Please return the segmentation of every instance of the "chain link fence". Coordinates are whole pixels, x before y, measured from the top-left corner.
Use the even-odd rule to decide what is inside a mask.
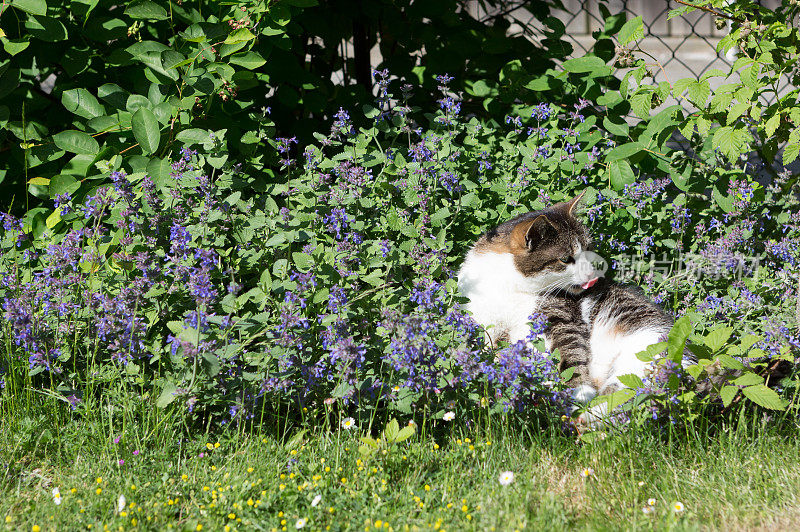
[[[645,30],[645,37],[639,44],[640,48],[655,57],[663,70],[659,69],[655,72],[656,82],[665,81],[672,82],[685,77],[698,78],[712,69],[720,69],[727,73],[737,58],[736,48],[724,53],[718,53],[716,48],[721,38],[729,33],[730,28],[727,24],[719,30],[716,26],[714,14],[699,10],[677,17],[669,18],[670,11],[684,6],[673,0],[611,0],[603,3],[611,13],[626,13],[629,17],[642,16]],[[594,42],[592,32],[603,27],[603,21],[598,0],[566,0],[562,2],[566,10],[557,10],[555,14],[566,26],[565,39],[573,45],[575,55],[580,55],[589,51]],[[773,10],[781,4],[781,0],[762,0],[753,2]],[[788,92],[790,85],[788,77],[784,77],[779,85],[779,95]],[[724,83],[723,78],[711,78],[712,87]],[[766,104],[773,103],[777,95],[771,94],[764,99]]]

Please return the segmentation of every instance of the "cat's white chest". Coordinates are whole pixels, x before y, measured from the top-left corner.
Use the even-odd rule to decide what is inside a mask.
[[[506,335],[511,343],[527,338],[530,331],[529,324],[529,316],[539,308],[541,299],[537,294],[538,288],[515,268],[512,254],[508,253],[485,252],[479,253],[471,250],[467,255],[458,275],[459,291],[470,300],[466,308],[472,313],[475,320],[484,327],[493,341]]]

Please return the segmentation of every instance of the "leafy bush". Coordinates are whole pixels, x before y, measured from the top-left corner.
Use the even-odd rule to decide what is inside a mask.
[[[296,421],[332,423],[346,414],[366,419],[414,414],[437,418],[452,410],[475,419],[512,409],[542,420],[556,420],[566,400],[554,357],[537,341],[489,350],[477,325],[459,308],[453,275],[468,247],[488,226],[586,191],[586,221],[615,278],[633,280],[680,317],[667,342],[643,354],[655,361],[651,375],[606,399],[638,413],[697,416],[699,404],[729,408],[742,397],[766,408],[783,409],[794,392],[797,380],[781,375],[799,342],[794,319],[800,213],[790,173],[764,182],[735,157],[750,152],[743,131],[766,131],[760,119],[791,115],[792,98],[761,114],[752,110],[731,118],[714,104],[689,114],[677,105],[649,115],[668,96],[705,91],[705,80],[647,85],[648,66],[629,51],[620,54],[634,68],[619,81],[614,75],[608,43],[616,31],[623,46],[641,36],[641,20],[614,16],[597,36],[596,52],[535,75],[518,67],[508,114],[500,120],[466,114],[449,75],[436,76],[435,109],[414,106],[415,94],[428,89],[392,81],[389,71],[374,71],[377,98],[354,109],[338,109],[332,128],[303,146],[293,137],[276,137],[266,109],[254,129],[242,133],[236,126],[183,129],[162,146],[153,99],[129,111],[133,136],[150,157],[109,152],[86,153],[80,169],[100,172],[82,181],[62,177],[48,185],[57,207],[32,209],[21,219],[4,214],[2,297],[6,402],[22,389],[44,389],[81,413],[111,394],[188,412],[210,423]],[[791,64],[795,33],[776,18],[759,46],[775,43],[774,62],[759,61],[760,74],[717,89],[719,94],[745,94],[753,82],[762,87]],[[680,365],[687,339],[700,363],[683,370]],[[692,150],[677,150],[671,139],[678,130],[691,139]],[[63,142],[97,142],[77,131],[55,135]],[[743,140],[734,151],[725,141],[732,127]],[[632,108],[642,119],[630,125],[624,117]],[[533,336],[544,326],[539,316],[532,316]],[[255,146],[268,141],[273,155],[264,155]],[[245,163],[239,159],[243,144],[251,144]],[[729,7],[738,18],[745,3]],[[498,94],[485,94],[488,107]]]
[[[447,68],[481,97],[473,99],[471,107],[478,111],[485,91],[501,92],[499,100],[509,101],[514,93],[493,83],[507,63],[515,70],[544,68],[549,57],[562,57],[572,49],[559,41],[563,24],[550,34],[548,48],[537,47],[523,37],[505,36],[508,23],[503,17],[476,18],[463,0],[445,0],[438,2],[369,2],[300,0],[212,2],[145,0],[119,4],[109,0],[18,0],[0,4],[0,41],[6,54],[0,62],[0,171],[1,206],[26,214],[26,224],[40,234],[44,225],[45,207],[36,211],[40,201],[63,193],[86,192],[109,174],[95,164],[118,155],[143,157],[139,162],[156,181],[168,177],[168,157],[195,128],[229,130],[230,154],[238,161],[265,173],[277,158],[273,149],[261,142],[273,128],[299,136],[303,142],[311,141],[320,121],[330,121],[338,108],[368,101],[371,89],[370,49],[378,42],[385,58],[379,68],[390,68],[396,77],[433,87],[433,75]],[[487,11],[506,11],[514,2],[499,0],[484,3]],[[543,21],[548,11],[544,1],[524,2]],[[418,104],[430,106],[429,91],[418,91]],[[348,40],[355,58],[345,54]],[[430,37],[444,35],[435,45]]]

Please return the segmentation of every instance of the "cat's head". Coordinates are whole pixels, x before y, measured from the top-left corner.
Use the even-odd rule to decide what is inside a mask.
[[[583,193],[568,202],[557,204],[547,209],[533,213],[517,222],[511,230],[508,242],[517,270],[528,279],[535,291],[543,293],[559,290],[577,293],[590,288],[603,276],[603,272],[594,267],[591,260],[595,255],[590,252],[591,242],[587,231],[575,215]]]

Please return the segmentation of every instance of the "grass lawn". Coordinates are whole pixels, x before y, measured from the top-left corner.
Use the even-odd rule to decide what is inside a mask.
[[[5,422],[0,438],[0,520],[7,530],[297,530],[599,530],[792,529],[800,519],[800,470],[795,467],[800,450],[797,425],[783,419],[780,426],[762,421],[722,424],[697,432],[662,429],[631,430],[590,443],[581,443],[558,429],[515,428],[499,423],[490,429],[470,430],[456,420],[452,426],[440,421],[433,433],[419,434],[389,450],[365,459],[359,452],[359,429],[309,432],[287,438],[254,434],[184,439],[165,430],[138,431],[130,427],[118,433],[98,425],[72,423],[43,435],[40,423]],[[502,486],[498,477],[507,470],[515,474],[512,483]]]

